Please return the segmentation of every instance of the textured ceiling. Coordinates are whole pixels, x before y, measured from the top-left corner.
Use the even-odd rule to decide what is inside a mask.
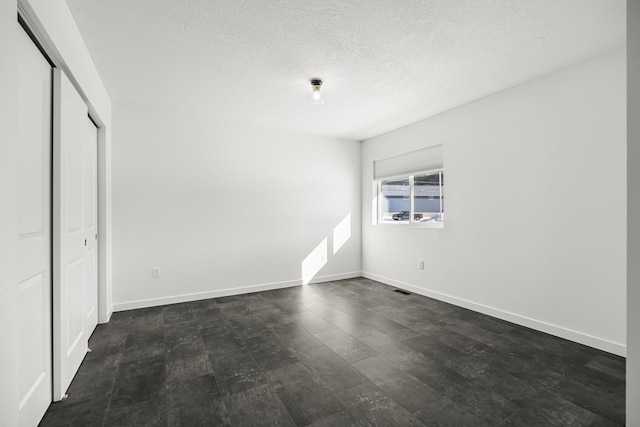
[[[625,0],[324,0],[66,0],[113,101],[176,108],[189,108],[221,120],[234,120],[305,132],[360,140],[372,137],[625,45]],[[312,76],[324,79],[325,105],[313,105],[307,96]]]

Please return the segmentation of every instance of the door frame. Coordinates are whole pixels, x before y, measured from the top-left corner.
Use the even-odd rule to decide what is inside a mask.
[[[94,106],[90,98],[80,85],[50,37],[46,35],[46,30],[31,7],[28,0],[17,0],[18,14],[24,22],[34,39],[55,68],[62,70],[68,77],[87,105],[90,118],[96,125],[98,129],[98,245],[99,254],[98,265],[98,319],[100,324],[108,322],[113,311],[111,285],[112,281],[111,272],[112,261],[111,250],[112,246],[111,235],[111,147],[110,111],[101,113]]]
[[[60,30],[50,18],[55,7],[47,2],[36,2],[32,0],[17,0],[17,13],[34,41],[52,64],[52,68],[56,68],[65,73],[88,107],[89,116],[98,129],[97,154],[98,160],[98,253],[98,323],[107,323],[113,311],[111,265],[112,267],[111,214],[111,112],[108,96],[104,90],[84,90],[79,81],[92,81],[94,75],[87,76],[86,64],[69,61],[72,50],[78,47],[64,38],[68,34],[60,34]],[[55,189],[55,182],[60,182],[55,176],[60,173],[58,165],[52,164],[52,181],[54,185],[52,199],[52,207],[55,203],[55,194],[59,194],[59,188]],[[56,260],[55,250],[57,243],[54,236],[52,259],[55,264]],[[52,221],[52,236],[56,235],[56,223]],[[34,9],[38,9],[47,25],[44,24]],[[65,46],[56,46],[54,40],[58,40]],[[52,313],[59,309],[53,302]],[[54,109],[58,103],[56,99],[52,99]],[[74,74],[74,69],[82,75]],[[55,375],[56,367],[54,363],[53,370]],[[56,25],[64,26],[64,22]],[[52,272],[56,266],[52,264]],[[57,344],[52,342],[54,349]],[[53,9],[47,9],[50,5]]]

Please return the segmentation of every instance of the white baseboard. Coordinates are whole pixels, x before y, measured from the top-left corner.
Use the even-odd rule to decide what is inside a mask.
[[[613,342],[566,328],[488,306],[438,292],[426,289],[371,273],[362,271],[363,277],[418,294],[465,308],[520,325],[598,349],[621,356],[626,357],[626,346],[622,344]]]
[[[314,277],[309,283],[310,284],[341,280],[350,279],[359,277],[363,276],[361,271],[357,271],[355,272],[350,272],[331,275],[321,276]],[[299,281],[300,286],[302,283],[302,281]]]
[[[143,308],[186,302],[244,294],[285,288],[298,286],[302,286],[302,280],[287,281],[262,284],[202,292],[155,298],[117,303],[112,306],[112,312],[122,311]],[[310,284],[361,277],[361,271],[322,276],[316,276],[309,282]]]

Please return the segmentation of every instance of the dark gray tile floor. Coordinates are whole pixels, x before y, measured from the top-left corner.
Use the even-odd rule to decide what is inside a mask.
[[[474,426],[613,426],[625,424],[625,359],[418,295],[401,295],[388,286],[363,278],[116,313],[109,324],[99,325],[89,342],[93,351],[88,353],[63,402],[52,404],[40,425],[47,426]]]

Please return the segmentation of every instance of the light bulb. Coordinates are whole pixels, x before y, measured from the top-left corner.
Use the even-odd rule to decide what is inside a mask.
[[[325,100],[324,94],[321,90],[322,84],[322,80],[318,79],[312,79],[310,82],[312,87],[311,94],[311,99],[314,104],[319,105],[324,104]]]

